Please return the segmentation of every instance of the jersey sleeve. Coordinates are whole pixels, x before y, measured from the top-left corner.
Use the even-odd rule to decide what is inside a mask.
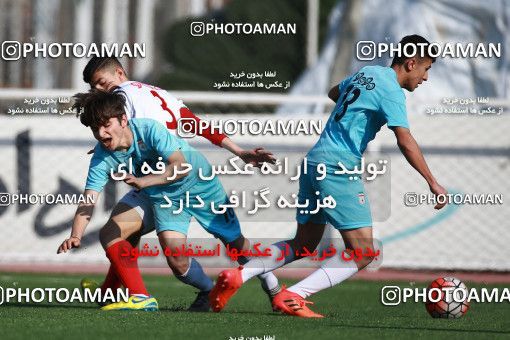
[[[95,190],[93,191],[101,192],[109,179],[110,169],[106,161],[104,153],[102,152],[96,147],[94,150],[94,154],[90,162],[89,167],[86,183],[85,189]]]
[[[180,114],[181,118],[190,119],[194,120],[196,122],[193,126],[195,130],[195,134],[203,137],[207,139],[212,143],[216,145],[221,146],[221,142],[226,138],[226,134],[216,132],[209,126],[204,129],[199,129],[200,123],[200,119],[195,115],[186,107],[182,107],[180,110]]]
[[[380,109],[387,123],[387,127],[400,127],[409,128],[409,125],[407,117],[407,112],[405,102],[405,98],[404,94],[400,91],[395,91],[384,96],[381,101]]]

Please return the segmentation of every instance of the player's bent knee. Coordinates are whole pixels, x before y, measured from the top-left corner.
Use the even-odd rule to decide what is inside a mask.
[[[167,262],[174,275],[182,275],[186,273],[189,268],[189,258],[185,257],[167,257]]]
[[[122,238],[126,239],[132,235],[141,231],[143,227],[143,222],[142,218],[137,210],[128,205],[123,203],[118,203],[114,209],[111,215],[108,223],[112,223],[116,225],[120,230],[122,234]]]
[[[310,222],[303,224],[298,224],[297,232],[293,239],[288,241],[289,245],[296,251],[301,252],[306,247],[309,251],[313,251],[319,244],[324,232],[325,224],[321,224]]]
[[[116,223],[111,220],[110,220],[100,229],[99,234],[99,239],[104,249],[105,248],[106,249],[109,244],[113,241],[121,238],[121,233],[120,229]]]

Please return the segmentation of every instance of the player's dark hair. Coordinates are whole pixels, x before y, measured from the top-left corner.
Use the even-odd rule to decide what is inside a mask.
[[[100,126],[104,126],[111,118],[116,117],[120,122],[125,112],[125,96],[121,91],[107,92],[95,89],[91,89],[89,92],[76,94],[72,97],[76,100],[72,107],[78,112],[81,123],[87,127],[91,127],[94,131],[99,129]]]
[[[403,37],[399,44],[400,44],[402,53],[400,55],[396,55],[393,59],[391,66],[404,64],[405,61],[410,58],[405,55],[404,51],[407,50],[406,47],[408,45],[415,45],[416,49],[418,55],[422,50],[421,46],[424,46],[422,51],[426,52],[424,56],[418,56],[420,57],[427,57],[431,59],[433,63],[437,59],[433,55],[437,55],[437,47],[433,46],[429,49],[430,42],[422,36],[414,34],[415,35],[410,35]]]
[[[83,74],[83,79],[85,83],[90,83],[95,72],[109,67],[119,67],[123,69],[125,74],[126,73],[122,65],[119,60],[115,57],[92,57],[87,64],[84,69]]]

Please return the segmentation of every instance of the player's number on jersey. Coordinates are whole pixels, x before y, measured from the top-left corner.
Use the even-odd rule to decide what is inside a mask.
[[[341,101],[342,105],[341,103],[342,110],[335,115],[335,122],[338,122],[345,114],[349,105],[353,103],[357,100],[361,93],[361,90],[358,88],[354,88],[354,84],[351,84],[346,90],[344,95]],[[352,96],[348,101],[347,99],[352,92]]]
[[[171,115],[172,119],[172,121],[171,122],[167,121],[166,124],[167,128],[170,129],[174,130],[177,129],[177,121],[175,116],[172,111],[168,108],[166,101],[161,97],[157,91],[153,90],[150,91],[153,96],[157,98],[161,101],[161,105],[162,109],[166,111]]]

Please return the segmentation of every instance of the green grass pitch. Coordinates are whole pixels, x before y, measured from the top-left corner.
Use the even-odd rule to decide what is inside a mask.
[[[380,301],[380,291],[383,286],[393,284],[408,288],[410,283],[350,281],[316,295],[311,300],[315,302],[311,309],[327,316],[323,319],[302,319],[272,313],[268,300],[260,288],[256,279],[243,286],[222,313],[191,313],[183,311],[195,297],[193,289],[170,277],[144,275],[149,291],[159,300],[160,312],[101,312],[96,305],[90,303],[62,304],[55,303],[27,304],[4,303],[0,308],[0,338],[5,339],[74,339],[204,339],[263,339],[268,336],[278,339],[327,339],[356,338],[388,339],[431,338],[459,339],[472,338],[510,338],[510,303],[494,304],[472,303],[470,310],[463,318],[455,320],[433,319],[428,315],[423,304],[409,303],[393,307],[383,306]],[[82,277],[76,275],[0,273],[0,287],[62,287],[77,288]],[[468,282],[468,287],[482,287]],[[486,287],[505,287],[505,285],[491,285]],[[288,284],[293,283],[287,280],[281,281]],[[100,280],[99,276],[91,277]]]

